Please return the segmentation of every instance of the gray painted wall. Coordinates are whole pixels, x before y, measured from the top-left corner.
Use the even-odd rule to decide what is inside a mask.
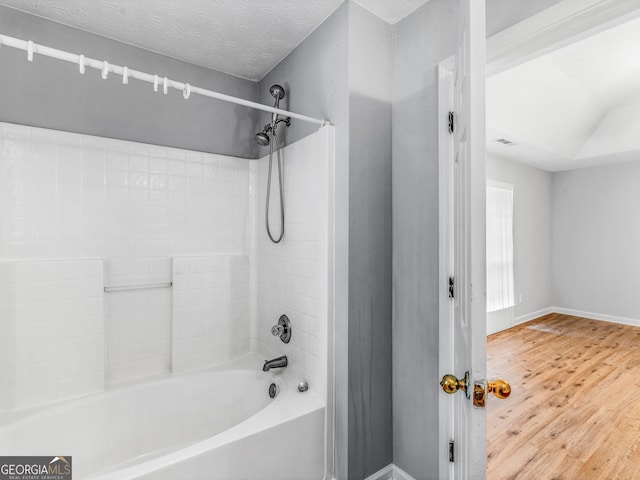
[[[487,161],[487,178],[514,184],[514,269],[516,302],[520,293],[524,293],[524,303],[516,305],[516,318],[552,306],[586,312],[598,317],[615,316],[640,322],[640,314],[635,287],[640,281],[640,253],[636,247],[640,242],[640,223],[637,206],[640,202],[640,162],[636,162],[553,173],[547,172],[489,154]]]
[[[161,93],[153,93],[153,85],[133,80],[127,85],[122,84],[121,77],[111,74],[107,80],[102,80],[99,71],[88,68],[85,75],[80,75],[77,67],[71,64],[36,55],[32,63],[27,61],[25,52],[5,47],[0,52],[2,75],[0,94],[0,120],[27,125],[229,155],[254,158],[258,153],[252,138],[257,128],[258,113],[246,108],[194,95],[186,102],[178,91],[172,91],[166,96]],[[257,83],[174,59],[5,7],[0,6],[0,31],[5,34],[120,65],[178,80],[231,95],[253,100],[257,98]]]
[[[640,323],[640,305],[637,288],[640,283],[640,229],[640,162],[629,163],[555,173],[553,177],[553,269],[554,305],[590,313],[628,318]]]
[[[358,5],[350,2],[349,9],[349,309],[349,457],[348,479],[364,479],[393,462],[392,383],[392,299],[391,295],[392,267],[391,169],[392,27]]]
[[[391,319],[391,112],[392,27],[351,1],[343,5],[264,78],[259,84],[259,102],[273,103],[268,88],[275,83],[283,85],[288,92],[283,105],[290,110],[328,119],[336,126],[336,224],[337,231],[336,260],[338,270],[347,264],[349,269],[336,277],[336,386],[336,477],[340,479],[362,479],[393,462],[392,438],[391,349],[392,328]],[[317,127],[294,120],[286,135],[287,144],[313,132]],[[261,114],[260,126],[269,121],[269,114]]]
[[[335,289],[334,308],[335,324],[334,343],[336,367],[335,372],[335,422],[334,476],[341,480],[348,478],[349,429],[349,342],[349,313],[348,308],[349,292],[349,66],[349,7],[346,2],[339,8],[266,76],[259,82],[259,102],[272,104],[274,99],[269,95],[269,87],[276,82],[286,88],[287,95],[281,104],[292,111],[330,120],[335,127],[335,207],[335,252],[336,270],[334,274]],[[317,126],[294,120],[284,134],[287,144],[295,141],[316,130]],[[270,120],[270,115],[262,113],[259,124],[260,128]],[[262,154],[267,152],[263,147]]]
[[[274,99],[269,92],[270,85],[279,84],[286,88],[286,96],[279,105],[288,110],[313,117],[327,119],[339,129],[344,128],[343,134],[348,126],[348,6],[346,2],[327,19],[259,82],[258,91],[259,103],[273,105]],[[287,143],[292,143],[316,131],[319,127],[314,124],[293,120],[290,127],[282,130],[286,137]],[[259,128],[271,121],[271,114],[260,112]],[[267,148],[262,148],[263,154],[267,152]]]
[[[454,53],[458,3],[450,0],[431,0],[413,14],[395,25],[394,32],[393,176],[393,415],[394,463],[419,480],[438,479],[438,361],[439,357],[438,298],[439,239],[438,224],[438,124],[437,64]]]
[[[514,284],[516,305],[515,310],[516,323],[522,317],[552,306],[552,285],[551,281],[552,255],[551,249],[552,239],[552,174],[542,170],[497,156],[487,155],[486,171],[487,179],[508,183],[514,185]],[[520,294],[524,300],[519,304]]]

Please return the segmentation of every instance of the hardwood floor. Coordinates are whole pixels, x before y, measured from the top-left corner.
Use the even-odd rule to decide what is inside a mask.
[[[627,480],[640,479],[640,328],[557,314],[551,314],[502,332],[488,336],[488,379],[504,378],[513,385],[510,399],[499,400],[491,395],[487,402],[487,428],[488,480],[518,479],[547,480],[555,479],[574,480]]]

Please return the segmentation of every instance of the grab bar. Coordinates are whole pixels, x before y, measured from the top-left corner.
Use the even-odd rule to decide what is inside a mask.
[[[105,286],[104,291],[105,293],[122,291],[126,291],[146,289],[168,288],[172,287],[172,282],[168,282],[166,283],[144,284],[125,285],[119,286]]]

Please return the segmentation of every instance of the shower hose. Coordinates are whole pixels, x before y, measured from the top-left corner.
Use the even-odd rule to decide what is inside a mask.
[[[283,196],[283,167],[280,152],[280,144],[274,128],[273,127],[272,134],[273,140],[270,144],[269,162],[265,212],[265,222],[267,233],[271,241],[276,244],[280,242],[284,236],[285,220]],[[281,221],[280,226],[280,235],[275,239],[271,232],[269,222],[270,191],[271,187],[272,165],[274,146],[276,151],[279,186],[280,212]]]

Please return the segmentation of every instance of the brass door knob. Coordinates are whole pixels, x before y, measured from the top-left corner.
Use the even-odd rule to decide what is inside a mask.
[[[486,395],[489,393],[493,393],[498,399],[505,399],[509,397],[511,393],[511,386],[507,381],[500,379],[491,382],[487,382],[486,391],[483,383],[478,383],[474,384],[473,395],[473,403],[476,408],[484,408]]]
[[[469,372],[465,372],[465,376],[461,379],[459,379],[453,375],[450,374],[444,375],[440,383],[441,386],[444,392],[448,394],[452,394],[460,390],[464,391],[466,394],[469,383]]]
[[[502,379],[498,379],[494,381],[487,383],[487,392],[493,393],[497,398],[501,399],[505,399],[509,397],[511,393],[511,388],[510,384],[506,381]]]

